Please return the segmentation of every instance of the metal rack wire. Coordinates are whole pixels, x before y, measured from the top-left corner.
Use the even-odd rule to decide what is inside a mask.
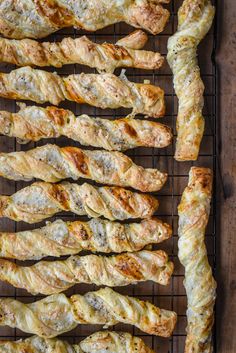
[[[132,159],[138,164],[148,167],[157,167],[168,172],[169,180],[165,188],[156,194],[161,204],[157,215],[172,225],[174,233],[174,237],[157,247],[167,251],[175,263],[175,272],[169,286],[165,287],[150,283],[141,284],[116,289],[122,293],[132,295],[142,299],[147,299],[161,307],[177,311],[178,316],[178,322],[173,336],[169,339],[164,339],[144,334],[137,329],[124,324],[115,326],[114,330],[124,330],[141,337],[156,351],[164,353],[175,353],[183,351],[185,337],[186,315],[186,298],[183,283],[183,269],[180,265],[177,256],[177,205],[183,190],[187,183],[189,170],[192,163],[179,163],[174,160],[174,145],[161,150],[148,148],[140,148],[128,152]],[[218,79],[214,56],[217,40],[216,27],[207,35],[199,50],[199,59],[203,78],[206,87],[205,94],[205,104],[204,113],[206,120],[206,128],[198,161],[194,165],[208,166],[212,168],[216,178],[217,152],[217,84]],[[141,82],[145,79],[163,88],[166,93],[167,110],[166,115],[161,121],[172,127],[175,134],[175,123],[177,111],[177,101],[173,86],[171,73],[167,63],[158,71],[150,71],[127,69],[126,74],[130,80]],[[117,24],[92,34],[69,29],[58,32],[49,39],[58,41],[67,35],[77,37],[85,34],[91,39],[98,42],[108,41],[113,42],[132,31],[130,27],[124,24]],[[173,34],[176,29],[177,20],[176,13],[181,1],[173,1],[169,8],[171,12],[171,17],[168,25],[164,32],[155,37],[150,35],[147,49],[159,51],[166,57],[167,51],[167,41],[169,36]],[[125,116],[129,112],[122,109],[114,110],[103,110],[86,106],[80,106],[70,101],[60,105],[69,109],[78,115],[84,113],[97,117],[115,118]],[[215,273],[216,267],[216,201],[214,195],[206,239],[209,257]],[[32,296],[24,291],[16,289],[6,284],[0,284],[0,297],[13,297],[22,301],[31,302],[41,298]],[[0,151],[26,150],[46,143],[45,139],[36,144],[19,145],[15,139],[0,136]],[[102,327],[81,325],[76,329],[62,336],[72,342],[77,342],[93,332],[97,331]],[[0,179],[0,194],[11,194],[28,184],[21,182],[14,182]],[[5,219],[0,221],[0,231],[16,231],[23,230],[33,227],[22,223],[16,223]],[[14,340],[28,336],[16,329],[0,327],[0,339],[10,339]],[[88,68],[75,65],[69,65],[57,71],[63,75],[84,72],[92,72]],[[17,111],[16,102],[0,99],[0,110]],[[95,286],[77,285],[71,290],[67,291],[68,295],[75,293],[84,293],[95,288]],[[76,145],[76,143],[65,138],[61,138],[56,140],[50,141],[59,145]],[[53,218],[74,219],[75,215],[62,213]],[[13,66],[2,64],[0,70],[8,72],[13,69]],[[42,224],[36,224],[35,228]]]

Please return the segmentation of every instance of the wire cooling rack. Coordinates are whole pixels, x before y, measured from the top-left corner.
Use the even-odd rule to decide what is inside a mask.
[[[178,353],[184,351],[186,319],[186,298],[183,283],[183,268],[180,264],[177,257],[177,207],[183,190],[187,183],[189,170],[192,165],[206,166],[212,168],[216,178],[217,152],[217,71],[214,58],[217,39],[215,25],[208,34],[199,48],[199,61],[205,86],[205,101],[204,114],[206,121],[205,132],[198,161],[194,163],[186,162],[179,163],[174,160],[174,144],[165,149],[141,148],[127,152],[135,162],[146,167],[155,167],[168,172],[169,176],[166,186],[156,195],[160,202],[160,206],[157,215],[173,226],[174,237],[157,247],[166,250],[175,264],[175,271],[170,284],[166,286],[157,285],[149,282],[121,288],[116,288],[120,293],[132,295],[141,299],[150,301],[160,307],[176,311],[178,315],[178,322],[172,337],[168,339],[147,335],[137,329],[127,325],[120,324],[115,326],[114,330],[127,331],[144,339],[148,345],[157,352],[166,353]],[[129,80],[139,82],[146,80],[161,87],[165,90],[167,107],[166,116],[158,120],[172,127],[176,137],[175,125],[177,112],[177,99],[173,88],[171,71],[166,63],[159,71],[148,71],[136,69],[127,69],[126,74]],[[85,32],[68,29],[58,32],[48,39],[59,41],[66,36],[78,37],[85,34],[92,40],[98,42],[114,42],[131,32],[132,28],[124,24],[116,24],[92,34]],[[171,14],[170,20],[164,32],[156,36],[149,35],[149,41],[146,48],[152,50],[161,52],[165,57],[167,53],[167,39],[175,32],[177,25],[177,12],[182,0],[173,0],[169,7]],[[111,110],[103,110],[70,102],[59,105],[71,110],[78,115],[85,113],[95,117],[116,118],[125,116],[130,112],[123,109]],[[61,146],[78,144],[66,138],[62,138],[23,145],[18,144],[16,139],[0,136],[0,150],[6,152],[29,149],[50,142],[56,143]],[[206,240],[210,262],[215,273],[216,255],[216,203],[215,196],[213,196],[212,208],[206,236]],[[4,283],[0,283],[0,297],[13,297],[24,302],[30,302],[40,299],[40,296],[32,296],[22,290],[16,289]],[[62,337],[72,342],[77,342],[94,332],[99,330],[103,327],[88,325],[79,325],[77,328]],[[35,228],[43,225],[43,223],[32,226],[3,219],[0,223],[0,231],[17,231]],[[9,195],[24,187],[28,183],[8,181],[1,178],[0,183],[0,193]],[[9,339],[14,340],[28,336],[20,331],[6,327],[0,327],[0,339]],[[69,65],[57,70],[58,74],[67,75],[72,73],[93,72],[91,69],[77,65]],[[0,98],[0,110],[18,111],[16,102]],[[78,285],[65,294],[84,293],[90,290],[95,290],[96,286]],[[76,219],[75,215],[62,213],[53,219],[62,218],[66,220]],[[8,72],[14,68],[12,65],[1,64],[0,71]],[[47,69],[54,72],[56,69]],[[119,75],[120,69],[115,73]],[[34,262],[26,262],[30,264]]]

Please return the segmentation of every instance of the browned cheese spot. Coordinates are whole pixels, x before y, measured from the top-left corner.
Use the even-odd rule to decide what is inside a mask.
[[[57,125],[62,126],[64,126],[66,122],[66,119],[69,115],[68,111],[63,109],[60,109],[56,107],[51,106],[53,107],[48,107],[46,108],[48,117]]]
[[[73,23],[74,17],[73,13],[67,9],[61,6],[59,6],[58,2],[53,0],[35,0],[36,7],[38,12],[44,17],[48,18],[48,19],[51,23],[59,28],[62,27],[70,25]]]
[[[86,155],[80,149],[73,147],[66,147],[62,149],[63,151],[76,167],[83,175],[88,176],[90,175],[88,167]]]
[[[117,262],[115,267],[126,276],[134,278],[135,280],[139,280],[143,279],[143,276],[140,270],[138,263],[128,255],[121,255],[117,257]]]

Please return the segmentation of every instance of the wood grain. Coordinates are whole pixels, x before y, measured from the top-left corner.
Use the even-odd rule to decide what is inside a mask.
[[[219,1],[219,16],[218,16],[220,44],[218,48],[217,61],[220,77],[219,97],[220,125],[219,129],[220,145],[220,167],[222,178],[223,188],[220,188],[220,178],[218,178],[217,184],[220,213],[218,212],[220,231],[218,234],[220,237],[218,244],[218,279],[217,318],[217,353],[232,353],[236,352],[236,267],[236,196],[236,109],[236,104],[235,100],[236,96],[236,37],[236,4],[235,0],[226,0],[224,1]]]

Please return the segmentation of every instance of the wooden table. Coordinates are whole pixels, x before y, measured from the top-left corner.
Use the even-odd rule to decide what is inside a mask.
[[[222,353],[236,353],[236,245],[236,143],[236,39],[236,0],[224,0],[219,2],[219,14],[218,18],[220,43],[218,48],[217,59],[220,77],[219,100],[220,121],[219,132],[219,145],[220,161],[219,166],[222,177],[222,186],[219,177],[217,187],[219,191],[218,198],[219,212],[218,210],[220,232],[221,236],[218,240],[218,279],[217,318],[217,336],[218,348],[217,352]]]

